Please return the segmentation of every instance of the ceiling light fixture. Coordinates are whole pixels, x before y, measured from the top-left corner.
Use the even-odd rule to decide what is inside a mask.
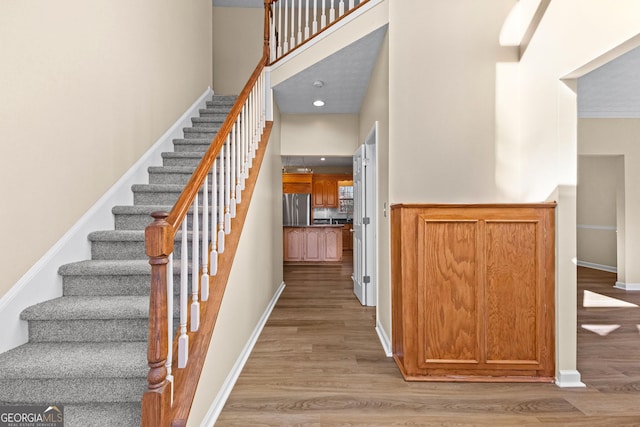
[[[321,161],[325,161],[326,160],[325,157],[321,157],[320,159]]]
[[[317,80],[313,82],[313,86],[319,88],[323,87],[324,86],[324,82],[321,80]]]
[[[325,102],[321,100],[318,99],[313,102],[313,105],[317,107],[321,107],[325,105]]]

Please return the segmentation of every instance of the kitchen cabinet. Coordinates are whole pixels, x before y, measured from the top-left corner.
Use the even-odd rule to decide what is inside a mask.
[[[334,175],[314,175],[313,180],[312,205],[314,208],[318,208],[322,207],[327,208],[338,208],[338,181]]]
[[[342,226],[314,226],[312,227],[283,227],[283,243],[284,248],[283,261],[288,262],[338,262],[342,260]]]
[[[555,376],[554,347],[554,265],[554,203],[536,204],[484,205],[393,205],[391,211],[392,310],[392,341],[394,358],[406,380],[423,381],[493,381],[552,382]]]
[[[309,173],[283,173],[282,175],[283,193],[286,194],[294,193],[299,194],[312,194],[312,186],[313,174]]]

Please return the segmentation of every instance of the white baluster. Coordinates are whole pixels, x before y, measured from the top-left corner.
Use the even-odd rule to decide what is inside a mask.
[[[295,0],[291,0],[291,30],[290,45],[290,49],[292,49],[296,46],[295,33],[295,9],[294,4],[295,6]]]
[[[191,258],[192,266],[192,294],[190,331],[193,332],[198,331],[200,320],[199,287],[199,277],[200,273],[199,268],[199,258],[200,254],[199,247],[199,207],[198,194],[196,193],[193,206],[193,220],[192,243],[192,254]]]
[[[282,39],[283,41],[282,34],[283,36],[282,29],[282,0],[281,0],[277,3],[278,9],[278,30],[277,51],[276,55],[278,58],[283,55],[282,54]]]
[[[330,14],[329,21],[331,24],[335,19],[335,13],[334,0],[331,0]]]
[[[305,15],[305,19],[304,38],[305,40],[309,38],[310,37],[309,18],[310,13],[309,8],[309,0],[306,0]]]
[[[230,137],[231,141],[230,152],[230,193],[230,215],[232,219],[236,217],[236,156],[236,141],[235,124],[232,128]]]
[[[217,187],[217,159],[215,159],[213,164],[212,173],[211,196],[211,251],[209,261],[210,275],[217,275],[218,262],[217,237]]]
[[[321,18],[320,29],[321,31],[326,25],[326,19],[325,4],[326,0],[321,0],[322,4]]]
[[[182,226],[181,246],[180,289],[180,336],[178,342],[178,367],[183,369],[186,365],[188,360],[188,346],[187,323],[188,297],[188,256],[187,233],[187,217],[185,216]]]
[[[225,152],[225,175],[224,179],[225,197],[224,201],[225,207],[224,226],[224,230],[225,234],[230,234],[231,230],[230,198],[230,190],[231,186],[230,181],[230,171],[231,167],[230,162],[230,135],[228,135],[225,143],[223,148]]]
[[[312,30],[312,34],[313,34],[317,33],[318,29],[317,12],[317,0],[314,0],[313,5],[313,13]]]
[[[205,178],[203,186],[203,197],[202,230],[202,271],[200,284],[201,300],[206,301],[208,300],[209,292],[209,272],[208,268],[209,252],[209,228],[208,211],[209,203],[208,198],[209,194],[208,185],[208,174]]]
[[[167,318],[168,322],[167,324],[168,338],[167,359],[165,365],[167,372],[166,379],[170,386],[171,394],[171,402],[173,402],[173,394],[174,388],[172,370],[174,333],[173,329],[174,313],[174,309],[173,305],[174,299],[174,284],[173,280],[174,276],[173,267],[173,253],[171,253],[168,258],[167,269]]]
[[[349,10],[350,10],[354,8],[354,0],[349,0]]]
[[[302,9],[301,0],[298,0],[298,26],[297,41],[299,45],[302,41]]]
[[[239,116],[234,125],[235,134],[236,138],[236,171],[235,188],[236,204],[240,204],[242,201],[242,189],[240,183],[242,179],[242,154],[240,126]]]
[[[218,182],[218,238],[217,236],[218,244],[218,253],[220,254],[224,253],[225,247],[224,219],[224,171],[225,167],[224,158],[224,146],[220,151],[219,167]]]
[[[342,16],[344,14],[345,10],[344,0],[340,0],[339,3],[339,7],[338,16]]]
[[[288,4],[289,0],[279,0],[285,2],[284,11],[284,31],[281,36],[282,36],[283,42],[283,54],[285,54],[289,51],[288,34]]]

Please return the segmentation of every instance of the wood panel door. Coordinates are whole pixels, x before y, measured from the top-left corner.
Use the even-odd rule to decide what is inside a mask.
[[[304,233],[305,245],[304,261],[324,261],[325,253],[325,231],[323,227],[319,227],[317,228],[306,228]]]
[[[324,261],[340,261],[342,258],[342,232],[343,228],[339,228],[325,228],[325,246]]]

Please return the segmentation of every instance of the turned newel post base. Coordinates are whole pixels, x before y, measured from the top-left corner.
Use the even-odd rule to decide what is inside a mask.
[[[168,214],[164,212],[153,212],[154,222],[145,229],[146,245],[146,250],[151,268],[151,281],[149,313],[148,362],[149,369],[148,376],[148,389],[143,396],[142,403],[142,427],[162,427],[170,425],[169,415],[171,410],[171,385],[167,380],[167,370],[166,365],[168,350],[168,331],[167,308],[167,271],[168,257],[173,249],[173,239],[170,226],[166,220]]]

